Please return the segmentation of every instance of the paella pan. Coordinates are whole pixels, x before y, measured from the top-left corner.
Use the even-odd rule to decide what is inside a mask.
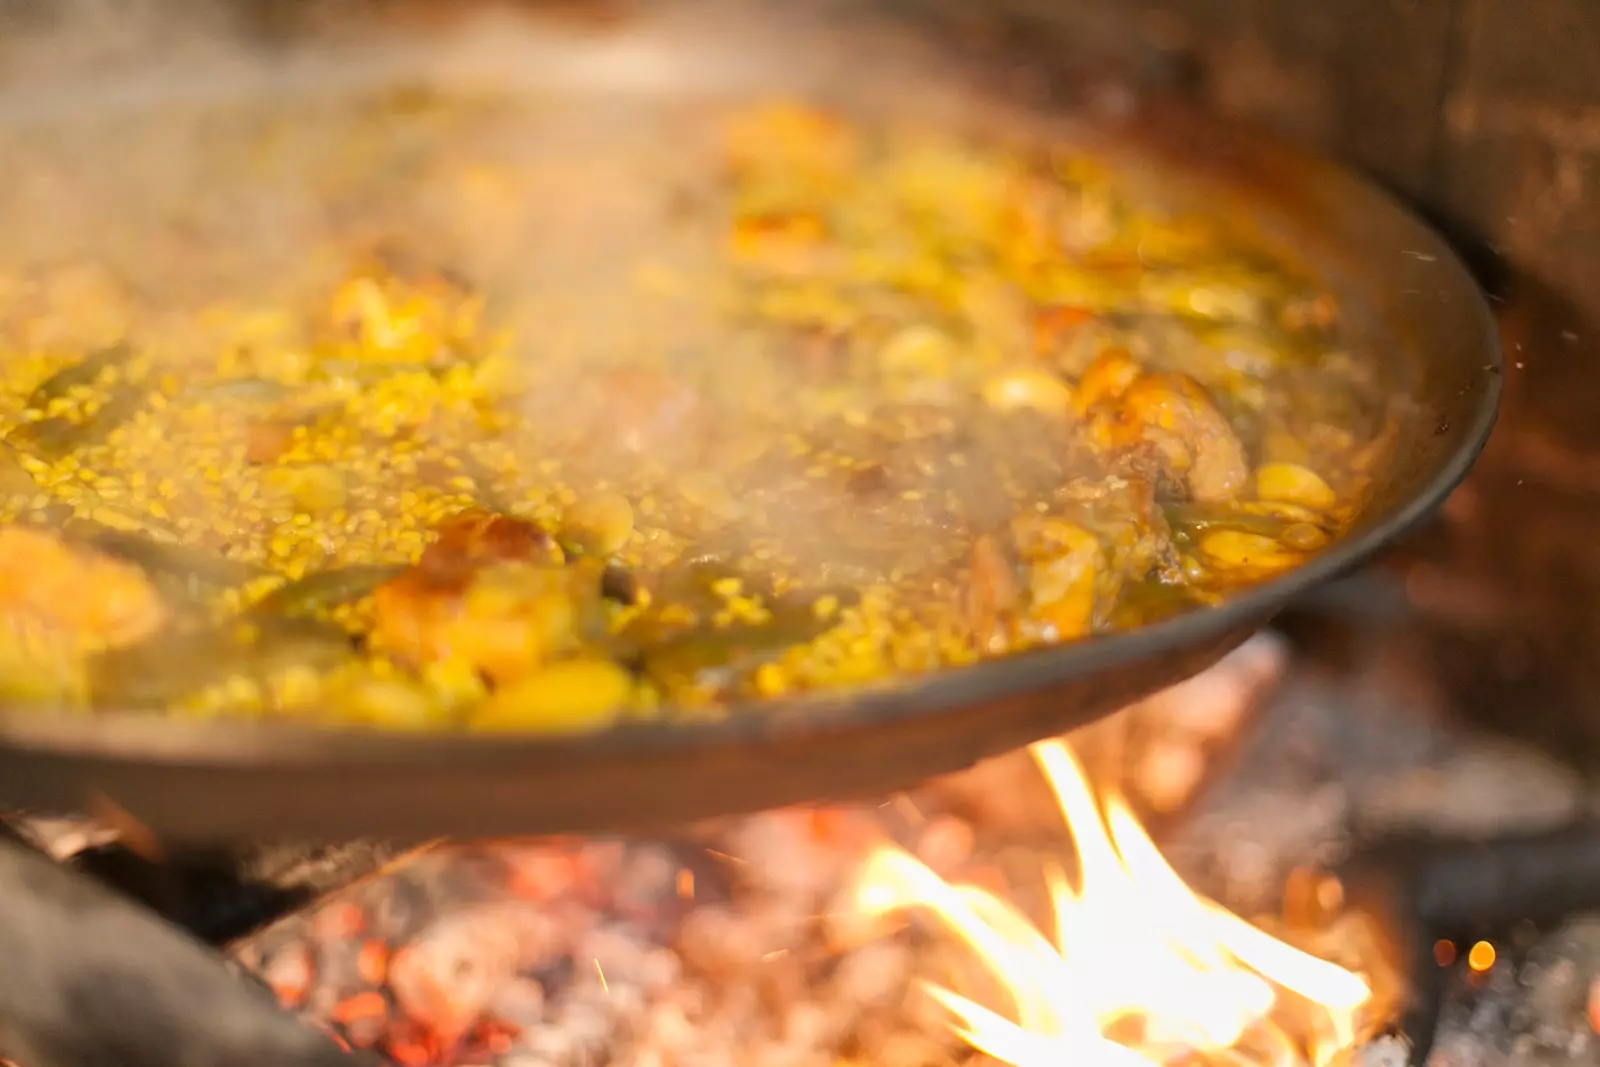
[[[892,788],[1095,718],[1209,663],[1306,587],[1347,568],[1427,512],[1465,472],[1493,421],[1499,363],[1482,299],[1446,247],[1382,195],[1348,175],[1254,136],[1159,107],[1071,121],[986,94],[945,69],[942,88],[833,33],[809,55],[794,33],[677,21],[568,37],[532,23],[462,40],[318,50],[120,94],[135,106],[11,100],[6,129],[14,239],[0,293],[5,343],[0,682],[0,770],[12,803],[78,805],[100,795],[172,836],[600,830]],[[882,75],[840,88],[828,75],[853,60]]]

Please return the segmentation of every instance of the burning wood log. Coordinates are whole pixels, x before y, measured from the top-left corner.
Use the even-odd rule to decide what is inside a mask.
[[[281,1010],[264,991],[231,975],[221,958],[144,909],[104,887],[57,864],[12,838],[0,843],[0,896],[7,902],[0,939],[0,1053],[30,1067],[220,1067],[282,1067],[351,1067],[351,1059],[328,1039]]]

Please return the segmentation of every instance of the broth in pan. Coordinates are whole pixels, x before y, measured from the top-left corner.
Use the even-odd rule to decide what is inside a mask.
[[[1394,432],[1373,363],[1349,346],[1334,297],[1204,217],[1156,211],[1072,148],[870,121],[795,101],[609,108],[414,89],[301,108],[109,120],[101,130],[7,137],[12,241],[1,276],[0,694],[10,705],[286,718],[393,727],[584,731],[631,717],[717,715],[729,702],[887,680],[1198,611],[1305,561],[1349,527]],[[86,164],[85,141],[146,146],[115,173]]]

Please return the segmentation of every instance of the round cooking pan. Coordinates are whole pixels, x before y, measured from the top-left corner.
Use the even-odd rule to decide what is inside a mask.
[[[1471,278],[1447,246],[1388,196],[1353,175],[1249,132],[1171,109],[1125,105],[1118,114],[1073,123],[1072,132],[1133,178],[1154,178],[1171,200],[1223,213],[1329,286],[1359,323],[1363,351],[1384,362],[1395,383],[1400,435],[1364,516],[1347,536],[1299,569],[1243,592],[1225,604],[1138,629],[900,681],[892,686],[733,709],[723,721],[630,726],[583,738],[388,733],[263,722],[192,722],[141,714],[0,714],[0,801],[18,807],[81,809],[108,800],[169,840],[192,842],[248,837],[465,836],[639,829],[805,801],[881,794],[1085,724],[1210,665],[1303,591],[1352,567],[1428,515],[1465,475],[1492,429],[1500,390],[1501,362],[1491,316]],[[475,52],[468,69],[474,81],[569,77],[596,91],[754,91],[802,48],[793,34],[760,45],[723,27],[714,34],[641,36],[636,28],[589,29],[567,41],[497,29],[493,47]],[[213,106],[231,93],[325,91],[414,68],[448,69],[432,43],[350,54],[335,48],[215,72],[80,95],[30,92],[25,106],[49,122],[85,106],[152,106],[197,80]],[[814,74],[883,69],[881,47],[832,40]]]

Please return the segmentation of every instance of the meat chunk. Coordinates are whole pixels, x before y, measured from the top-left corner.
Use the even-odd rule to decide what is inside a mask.
[[[560,563],[562,556],[549,534],[536,524],[527,520],[479,509],[471,509],[444,521],[435,531],[436,539],[423,554],[417,567],[438,584],[457,584],[473,571],[496,563]]]
[[[152,583],[139,568],[94,551],[70,545],[51,533],[16,526],[0,527],[0,618],[12,627],[81,646],[107,648],[131,645],[155,633],[168,619],[168,609]]]
[[[1025,633],[1049,642],[1079,638],[1093,631],[1105,584],[1116,581],[1116,572],[1107,567],[1106,552],[1098,537],[1081,526],[1056,517],[1022,516],[1012,522],[1013,532],[1027,569],[1027,591],[1030,603]]]
[[[328,333],[345,358],[424,363],[437,359],[440,353],[470,340],[477,331],[482,305],[482,296],[469,293],[449,279],[438,276],[402,277],[378,262],[352,273],[334,292],[327,311]]]
[[[1006,642],[1006,628],[1013,614],[1022,602],[1022,590],[1018,579],[1016,562],[1010,556],[997,537],[983,534],[974,541],[970,559],[970,583],[968,587],[966,609],[968,622],[979,648],[985,651],[1002,651]]]
[[[1078,402],[1090,419],[1090,433],[1097,445],[1112,450],[1145,447],[1174,479],[1183,483],[1195,500],[1208,503],[1228,500],[1237,496],[1250,482],[1250,466],[1242,443],[1205,388],[1190,376],[1179,373],[1142,373],[1126,354],[1108,353],[1090,367],[1079,387]]]
[[[376,589],[373,600],[374,635],[380,647],[413,666],[460,659],[499,683],[522,676],[550,657],[574,649],[583,626],[583,612],[599,597],[597,577],[562,565],[560,551],[541,528],[524,520],[482,512],[470,512],[442,524],[436,541],[413,567]],[[580,595],[591,585],[592,597]]]

